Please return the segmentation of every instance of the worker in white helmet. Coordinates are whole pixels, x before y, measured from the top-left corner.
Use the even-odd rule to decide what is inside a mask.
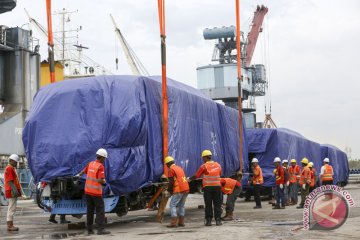
[[[109,231],[104,230],[105,219],[105,215],[104,202],[102,195],[103,186],[106,182],[105,177],[105,169],[103,164],[108,155],[107,151],[101,147],[96,153],[96,159],[88,164],[85,169],[78,174],[79,177],[83,174],[87,174],[85,185],[85,191],[87,206],[87,230],[89,235],[94,233],[93,229],[94,215],[94,210],[96,210],[96,219],[98,231],[97,234],[100,235],[110,234]]]
[[[284,169],[284,198],[285,206],[289,206],[290,196],[290,192],[289,188],[290,184],[289,179],[289,168],[288,161],[289,160],[285,159],[282,161],[282,165]]]
[[[334,172],[332,166],[330,165],[329,164],[330,161],[329,158],[325,158],[323,161],[324,165],[321,167],[320,176],[321,181],[322,185],[332,185],[333,183],[333,178]]]
[[[19,156],[15,154],[11,154],[9,158],[9,163],[5,169],[4,174],[4,179],[5,197],[6,197],[8,201],[7,222],[7,230],[10,231],[18,231],[19,229],[20,228],[14,226],[13,221],[16,210],[17,202],[17,198],[21,196],[22,191],[21,190],[21,186],[16,172],[16,168],[19,161]]]
[[[278,157],[277,156],[274,160],[274,164],[276,168],[277,169],[274,169],[276,188],[276,204],[273,209],[284,209],[285,207],[284,187],[285,182],[284,181],[284,169],[281,165],[281,159]]]
[[[262,171],[259,165],[259,162],[257,158],[253,158],[251,162],[252,166],[251,167],[253,175],[252,177],[252,181],[249,183],[253,185],[253,187],[254,197],[256,205],[255,205],[254,209],[258,209],[263,207],[261,205],[260,194],[260,190],[263,183],[263,178]]]

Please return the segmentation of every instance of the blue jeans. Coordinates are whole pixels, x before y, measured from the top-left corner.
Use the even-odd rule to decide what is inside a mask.
[[[284,192],[284,188],[282,189],[281,190],[280,186],[276,186],[276,205],[280,205],[285,206]]]
[[[170,202],[170,207],[171,217],[184,216],[185,216],[185,203],[188,193],[176,193],[172,195]],[[177,210],[178,207],[178,212]]]
[[[285,205],[290,199],[289,196],[289,192],[290,188],[289,190],[290,185],[288,186],[287,187],[285,183],[284,185],[284,201]]]
[[[296,182],[294,183],[290,183],[290,199],[292,203],[297,203],[298,201],[298,183]]]

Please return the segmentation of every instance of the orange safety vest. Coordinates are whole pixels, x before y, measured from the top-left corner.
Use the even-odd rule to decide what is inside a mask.
[[[305,166],[306,167],[303,167],[300,178],[299,184],[301,185],[305,183],[310,184],[311,182],[311,175],[309,167]]]
[[[311,179],[310,187],[314,187],[316,182],[316,171],[313,167],[310,171]]]
[[[174,173],[174,180],[173,193],[180,193],[189,192],[189,185],[184,172],[182,168],[174,164],[170,166],[170,168]]]
[[[97,178],[97,175],[98,171],[102,164],[100,162],[96,161],[91,161],[93,162],[90,162],[88,167],[86,180],[85,185],[85,193],[90,195],[101,196],[102,194],[102,184],[97,181],[101,180]]]
[[[229,178],[223,178],[224,181],[225,179],[225,183],[223,187],[221,184],[221,189],[223,193],[228,195],[232,194],[234,190],[237,183],[237,181],[233,179]]]
[[[321,178],[321,181],[332,181],[333,179],[333,169],[331,165],[327,164],[325,166],[324,172]]]
[[[292,183],[296,183],[297,181],[296,173],[297,167],[299,165],[294,165],[296,166],[290,166],[289,169],[289,181]]]
[[[276,169],[275,173],[276,181],[276,185],[284,184],[284,169],[280,164]]]
[[[256,169],[253,169],[253,182],[254,186],[256,184],[263,184],[263,178],[262,171],[259,165],[258,165],[254,168]]]
[[[17,173],[15,168],[9,164],[9,165],[6,166],[4,173],[4,185],[5,191],[11,191],[12,189],[9,183],[8,179],[6,179],[7,173],[12,172],[13,172],[14,176],[14,180],[10,180],[13,181],[16,188],[19,192],[20,193],[21,188],[20,183],[18,178]]]
[[[296,166],[290,166],[288,170],[289,170],[289,179],[290,183],[296,183],[300,178],[300,169],[299,165],[294,165]]]
[[[220,164],[216,163],[218,162],[211,161],[209,161],[202,165],[204,166],[206,170],[203,176],[203,181],[202,179],[203,187],[210,186],[221,186],[220,182],[221,168]]]

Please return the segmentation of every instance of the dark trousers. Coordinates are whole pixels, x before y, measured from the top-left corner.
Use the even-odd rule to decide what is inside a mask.
[[[88,230],[92,230],[92,226],[94,221],[94,210],[96,210],[96,222],[98,229],[99,230],[100,230],[104,229],[105,215],[104,202],[102,197],[98,197],[89,195],[86,194],[87,210],[87,228]]]
[[[309,194],[309,192],[310,184],[306,184],[305,190],[303,189],[302,184],[300,185],[301,189],[301,201],[300,205],[303,206],[305,203],[306,198]]]
[[[280,185],[277,185],[276,188],[276,204],[279,205],[285,206],[285,201],[284,188],[284,186],[282,190],[280,187]]]
[[[261,206],[260,191],[261,185],[259,184],[254,184],[253,187],[254,187],[253,189],[254,193],[254,197],[256,205],[257,206]]]
[[[330,181],[322,181],[322,185],[333,185],[333,180],[328,180]]]
[[[233,212],[234,210],[234,208],[235,202],[241,191],[241,187],[239,187],[235,186],[235,188],[232,194],[231,194],[227,196],[226,205],[226,212]]]
[[[205,187],[204,188],[204,192],[205,212],[205,218],[208,219],[212,219],[214,215],[217,221],[221,218],[221,212],[222,196],[221,187],[219,186],[207,186]],[[214,212],[213,210],[214,207]]]

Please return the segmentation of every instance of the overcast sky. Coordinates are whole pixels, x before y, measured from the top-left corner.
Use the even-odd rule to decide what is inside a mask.
[[[241,0],[241,12],[242,30],[248,32],[251,17],[257,4],[264,4],[270,9],[266,18],[264,33],[260,40],[269,45],[266,49],[271,57],[265,62],[263,55],[264,50],[259,43],[252,63],[267,63],[270,74],[272,110],[272,116],[277,125],[297,131],[313,141],[332,144],[343,150],[347,147],[352,148],[352,158],[360,158],[360,145],[359,141],[360,129],[360,80],[358,71],[360,70],[360,1],[356,0],[269,0],[265,1]],[[157,0],[53,0],[53,10],[63,9],[78,10],[77,14],[72,16],[72,24],[76,27],[81,25],[83,29],[79,34],[81,44],[90,47],[86,54],[116,74],[132,74],[117,42],[109,14],[112,13],[127,40],[150,73],[155,76],[161,74],[160,59],[160,48],[157,4]],[[167,55],[168,76],[189,85],[196,87],[196,67],[210,63],[214,42],[203,40],[202,30],[207,27],[235,25],[235,0],[166,0]],[[16,9],[11,12],[0,15],[0,23],[9,26],[20,26],[28,22],[24,9],[25,7],[33,17],[46,26],[46,17],[45,0],[18,0]],[[257,101],[258,109],[258,120],[262,121],[264,117],[264,99],[260,97]],[[46,58],[46,43],[42,40],[41,48],[42,58]],[[119,71],[115,70],[115,57],[119,57]],[[40,34],[34,30],[34,35],[42,39]]]

